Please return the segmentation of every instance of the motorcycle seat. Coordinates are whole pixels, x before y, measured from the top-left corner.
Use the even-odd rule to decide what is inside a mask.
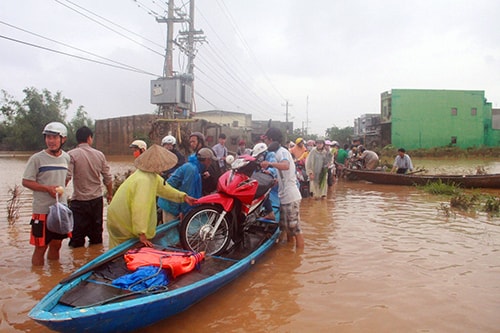
[[[261,172],[256,172],[250,177],[253,179],[257,180],[258,184],[258,187],[255,195],[255,199],[265,194],[269,189],[273,187],[275,183],[274,179],[271,175]]]

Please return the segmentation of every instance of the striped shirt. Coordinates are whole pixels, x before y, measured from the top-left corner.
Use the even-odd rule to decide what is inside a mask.
[[[66,152],[62,151],[62,154],[57,157],[49,154],[44,150],[43,150],[29,157],[23,176],[23,179],[31,180],[43,185],[60,186],[65,187],[66,177],[70,160],[69,156]],[[48,214],[49,210],[49,206],[55,203],[56,199],[52,197],[47,192],[33,191],[33,214]],[[66,195],[64,195],[58,200],[61,202],[66,204],[67,200]]]

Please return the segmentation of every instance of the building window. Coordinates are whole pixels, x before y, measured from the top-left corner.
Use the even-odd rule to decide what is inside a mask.
[[[477,108],[471,108],[471,114],[472,116],[476,116],[477,114]]]
[[[457,108],[451,108],[451,114],[452,116],[456,116],[457,114]]]
[[[500,109],[494,110],[496,109],[492,109],[492,129],[496,130],[500,130]]]
[[[457,137],[456,136],[452,136],[451,139],[451,144],[456,144],[457,142]]]

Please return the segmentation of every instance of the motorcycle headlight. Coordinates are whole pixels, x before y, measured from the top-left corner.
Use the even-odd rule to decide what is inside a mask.
[[[237,159],[231,164],[231,168],[234,169],[238,169],[248,164],[248,161],[246,161],[242,159]]]

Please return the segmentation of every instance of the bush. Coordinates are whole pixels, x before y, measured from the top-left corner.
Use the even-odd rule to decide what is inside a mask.
[[[496,197],[491,195],[486,195],[485,197],[484,210],[485,212],[492,213],[499,213],[500,211],[500,197]]]
[[[458,195],[462,192],[461,191],[460,187],[456,185],[451,185],[444,183],[440,180],[436,182],[431,182],[426,185],[422,186],[421,186],[425,192],[432,194],[439,195]]]

